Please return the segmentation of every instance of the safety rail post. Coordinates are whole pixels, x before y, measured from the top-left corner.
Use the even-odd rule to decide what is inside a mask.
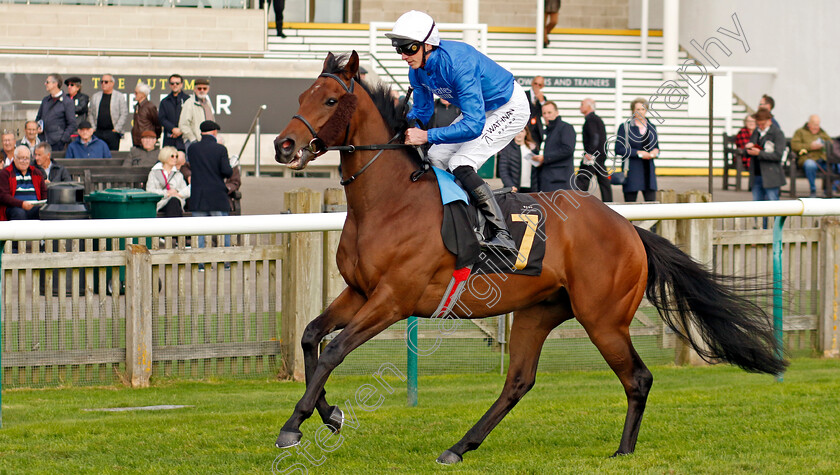
[[[783,228],[787,217],[785,216],[777,216],[774,223],[772,248],[773,254],[773,304],[774,330],[779,358],[783,356],[784,350],[783,319],[784,308],[783,293],[783,249],[782,242]],[[783,372],[776,375],[776,381],[783,382]]]
[[[346,285],[338,269],[336,261],[336,256],[341,234],[341,231],[325,231],[323,235],[323,307],[326,308],[344,289]],[[324,212],[347,212],[347,207],[346,196],[342,188],[327,188],[324,192]]]
[[[145,245],[131,244],[126,244],[126,289],[125,293],[126,303],[126,370],[131,387],[136,388],[148,387],[152,369],[152,313],[150,296],[152,295],[152,272],[151,255]]]
[[[820,307],[818,324],[819,344],[818,349],[823,356],[829,358],[836,358],[840,357],[840,300],[840,217],[831,216],[822,219],[820,223],[821,234],[820,253],[821,272],[823,279],[823,287],[820,293]]]
[[[3,370],[2,359],[4,330],[3,313],[3,306],[4,302],[3,295],[3,278],[2,255],[5,245],[5,241],[0,240],[0,429],[2,429],[2,397],[3,375]]]
[[[418,356],[417,352],[418,344],[418,329],[419,321],[417,316],[410,316],[407,320],[406,334],[407,344],[407,405],[410,407],[416,407],[418,404]]]
[[[702,265],[711,266],[713,259],[712,235],[713,231],[713,219],[682,219],[677,222],[676,245]],[[692,365],[696,366],[708,364],[690,345],[678,338],[676,344],[675,361],[676,365]],[[711,202],[711,196],[705,192],[694,190],[678,194],[677,199],[679,203],[698,203]],[[701,342],[698,330],[693,325],[682,330],[691,336],[694,341]]]
[[[323,271],[322,263],[317,261],[322,255],[322,233],[292,233],[285,237],[286,257],[282,264],[281,344],[284,377],[298,381],[305,381],[305,371],[303,353],[300,343],[307,324],[321,312],[323,303],[323,296],[321,287]],[[320,213],[322,208],[322,194],[305,188],[285,192],[284,199],[287,209],[293,213]]]

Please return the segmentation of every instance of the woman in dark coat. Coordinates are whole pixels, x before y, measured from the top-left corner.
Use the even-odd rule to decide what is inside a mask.
[[[616,158],[625,160],[626,166],[626,179],[623,185],[624,202],[635,202],[639,191],[641,191],[645,201],[655,201],[657,188],[654,159],[659,156],[658,134],[655,127],[645,116],[648,108],[646,99],[638,98],[631,102],[631,110],[634,116],[620,125],[615,143]]]
[[[534,142],[527,127],[523,131],[519,132],[509,144],[498,153],[498,171],[504,187],[511,187],[513,192],[530,192],[532,188],[536,190],[536,183],[532,183],[532,164],[530,160],[535,154],[534,150],[537,146]]]

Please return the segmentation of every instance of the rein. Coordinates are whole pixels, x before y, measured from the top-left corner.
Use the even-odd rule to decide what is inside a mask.
[[[385,150],[394,150],[413,146],[406,144],[397,144],[391,143],[401,135],[398,133],[385,144],[359,145],[351,145],[327,146],[323,139],[320,138],[312,125],[303,117],[297,114],[292,117],[301,121],[308,129],[313,137],[308,145],[308,150],[316,156],[320,156],[328,151],[335,151],[351,153],[358,151],[367,151],[378,150],[380,151],[356,173],[348,178],[340,181],[341,186],[346,186],[354,181],[376,161]],[[351,78],[349,87],[347,86],[341,78],[334,74],[323,72],[318,77],[325,77],[334,79],[341,85],[348,94],[354,94],[355,78]],[[349,129],[350,125],[348,121],[345,137],[349,138]],[[416,181],[413,173],[412,175],[412,181]],[[423,172],[427,171],[423,168]]]

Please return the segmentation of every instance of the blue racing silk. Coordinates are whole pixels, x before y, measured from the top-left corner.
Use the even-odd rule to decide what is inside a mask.
[[[428,133],[428,142],[432,144],[453,143],[463,143],[479,137],[485,124],[485,114],[502,106],[510,100],[514,87],[514,78],[511,73],[471,46],[462,42],[442,40],[439,47],[431,52],[423,68],[409,70],[409,81],[414,90],[414,100],[413,107],[407,117],[427,124],[434,111],[434,94],[460,107],[463,119],[446,127],[430,129]]]

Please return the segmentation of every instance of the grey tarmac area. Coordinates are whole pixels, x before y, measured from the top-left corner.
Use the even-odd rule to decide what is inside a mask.
[[[341,188],[337,180],[326,178],[288,178],[265,176],[243,176],[242,181],[242,206],[243,214],[252,215],[281,213],[285,211],[284,192],[298,188],[307,188],[321,192],[328,188]],[[657,176],[659,189],[671,189],[679,193],[694,190],[708,191],[708,177],[697,176],[691,177]],[[714,187],[713,200],[717,202],[728,201],[752,201],[751,192],[746,191],[747,179],[742,180],[743,191],[734,191],[734,185],[731,185],[729,190],[722,190],[722,177],[714,177],[713,182]],[[797,182],[797,191],[807,197],[808,184],[806,178],[800,178]],[[613,186],[613,194],[617,202],[624,202],[620,186]],[[494,189],[503,186],[500,179],[491,179],[487,181]],[[791,199],[783,190],[782,199]],[[818,178],[817,183],[818,189],[822,183],[822,179]],[[600,196],[599,191],[594,191],[595,196]],[[735,181],[730,177],[730,184]],[[642,199],[640,194],[638,200]]]

